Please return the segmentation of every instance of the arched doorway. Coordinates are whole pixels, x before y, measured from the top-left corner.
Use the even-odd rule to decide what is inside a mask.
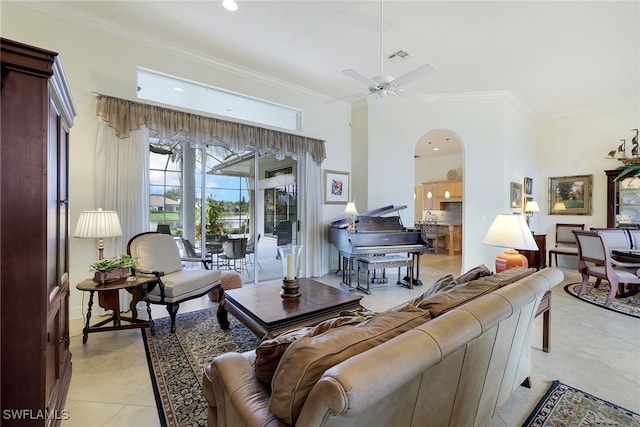
[[[462,234],[464,187],[463,183],[464,169],[464,155],[462,142],[456,133],[447,129],[433,129],[421,136],[416,143],[414,154],[415,175],[414,186],[415,191],[414,216],[417,223],[428,220],[437,222],[440,237],[436,248],[431,248],[428,254],[435,254],[455,258],[456,262],[460,262],[462,251]]]

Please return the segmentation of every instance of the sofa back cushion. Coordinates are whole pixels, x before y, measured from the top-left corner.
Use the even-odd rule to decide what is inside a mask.
[[[426,298],[417,304],[418,307],[429,311],[432,317],[434,318],[463,304],[473,299],[532,274],[533,270],[522,267],[515,267],[493,275],[481,277],[480,279],[470,281],[465,284],[461,284],[447,291],[437,293]]]
[[[327,369],[393,338],[429,320],[430,316],[428,311],[415,308],[409,308],[404,311],[384,313],[356,325],[350,325],[332,329],[315,336],[306,336],[298,339],[287,348],[280,361],[272,380],[272,391],[269,408],[272,413],[289,425],[295,424],[306,399],[313,386]]]

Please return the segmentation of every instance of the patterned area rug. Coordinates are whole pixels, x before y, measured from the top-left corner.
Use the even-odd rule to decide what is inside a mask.
[[[566,285],[564,288],[567,293],[579,299],[601,307],[607,309],[637,318],[640,318],[640,294],[625,298],[615,298],[609,307],[604,307],[604,303],[611,287],[608,282],[603,281],[599,287],[600,288],[594,288],[592,283],[589,284],[585,293],[582,297],[578,297],[578,292],[582,283],[577,283]]]
[[[161,426],[207,426],[207,403],[202,390],[202,374],[204,366],[216,356],[225,352],[233,351],[240,352],[256,348],[260,340],[233,317],[229,316],[231,325],[228,331],[221,330],[216,320],[216,308],[212,308],[177,315],[176,334],[170,334],[170,319],[166,317],[155,320],[155,337],[151,336],[147,330],[142,330],[144,344],[157,403]]]
[[[560,382],[556,379],[522,427],[564,427],[580,427],[603,426],[640,427],[640,415]]]

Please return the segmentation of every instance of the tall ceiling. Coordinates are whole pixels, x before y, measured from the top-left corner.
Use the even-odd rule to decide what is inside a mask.
[[[509,91],[538,118],[551,118],[567,114],[610,107],[640,100],[640,1],[414,1],[384,0],[383,29],[384,57],[400,49],[411,55],[399,63],[384,59],[384,74],[398,76],[427,63],[434,64],[436,71],[405,86],[408,90],[435,95],[443,95]],[[314,92],[327,99],[363,92],[365,85],[342,74],[342,70],[352,68],[368,76],[380,75],[380,1],[304,1],[236,0],[239,6],[235,13],[222,8],[221,0],[204,1],[67,1],[23,2],[28,6],[69,18],[97,29],[103,28],[119,36],[143,40],[229,63]]]

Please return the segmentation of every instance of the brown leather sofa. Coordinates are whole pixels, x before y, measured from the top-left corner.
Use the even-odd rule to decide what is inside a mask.
[[[534,272],[505,272],[472,281],[388,312],[357,325],[340,326],[311,337],[307,336],[290,345],[280,359],[270,384],[260,380],[255,364],[256,351],[219,355],[204,371],[203,386],[209,405],[208,420],[209,426],[390,426],[458,426],[485,425],[516,389],[530,376],[530,331],[537,308],[545,292],[563,280],[563,274],[554,267]],[[350,328],[359,334],[358,328],[370,328],[367,337],[379,334],[381,320],[387,327],[392,323],[412,326],[394,337],[349,357],[319,374],[306,391],[300,385],[319,360],[327,360],[335,355],[336,336],[344,340]],[[418,308],[430,312],[417,326],[413,326]],[[316,352],[318,359],[312,363],[299,358],[300,354],[307,355]],[[349,350],[363,344],[359,342],[343,346]],[[499,282],[505,275],[512,278],[503,283]],[[301,347],[306,353],[296,353]]]

